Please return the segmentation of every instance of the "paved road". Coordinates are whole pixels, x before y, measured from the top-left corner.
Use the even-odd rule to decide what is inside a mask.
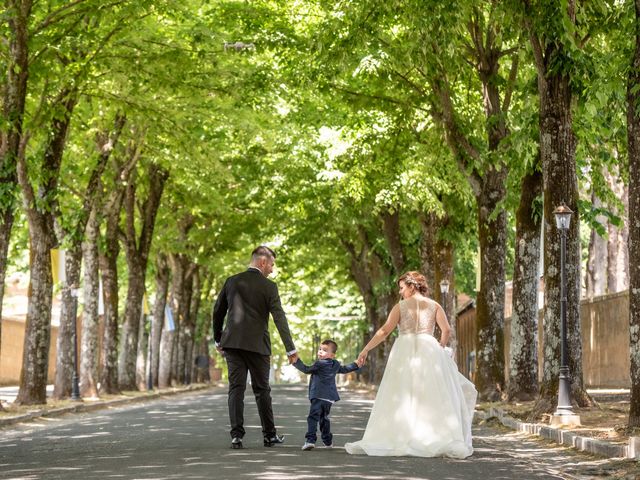
[[[490,426],[475,426],[474,431],[475,455],[465,460],[350,456],[341,448],[302,451],[308,405],[305,386],[274,386],[274,406],[279,432],[287,434],[285,446],[262,448],[259,421],[252,397],[248,399],[246,413],[247,432],[244,450],[230,450],[229,443],[225,390],[221,389],[169,397],[142,405],[120,407],[96,412],[45,419],[0,430],[0,479],[176,479],[247,479],[286,480],[329,479],[405,480],[518,479],[603,478],[603,470],[610,479],[629,463],[599,460]],[[356,392],[344,392],[342,401],[335,405],[332,413],[336,446],[361,437],[371,406],[371,400]]]

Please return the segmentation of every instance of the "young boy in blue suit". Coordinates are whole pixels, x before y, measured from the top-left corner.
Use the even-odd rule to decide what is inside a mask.
[[[332,340],[324,340],[321,344],[318,351],[318,360],[310,366],[306,365],[298,358],[294,365],[297,369],[306,374],[312,374],[309,386],[310,411],[307,419],[308,429],[302,450],[310,450],[314,448],[317,440],[317,427],[319,423],[323,445],[329,448],[333,447],[330,419],[330,411],[333,404],[339,400],[335,377],[337,373],[344,374],[356,371],[361,367],[355,362],[343,367],[335,358],[337,344]]]

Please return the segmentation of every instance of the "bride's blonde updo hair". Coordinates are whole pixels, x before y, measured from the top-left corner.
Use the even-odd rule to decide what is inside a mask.
[[[411,286],[417,291],[423,295],[427,296],[429,292],[429,288],[426,279],[424,275],[417,271],[410,271],[403,274],[397,281],[398,285],[402,282],[407,286]]]

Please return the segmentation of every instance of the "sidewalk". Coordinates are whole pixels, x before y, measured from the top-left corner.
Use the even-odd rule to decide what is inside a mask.
[[[135,391],[125,391],[118,395],[105,395],[101,398],[76,401],[68,399],[59,401],[51,401],[49,398],[54,390],[52,385],[47,386],[48,403],[44,405],[17,406],[13,404],[18,392],[18,386],[10,386],[0,387],[0,398],[4,410],[0,412],[0,429],[18,423],[44,417],[56,416],[70,413],[89,412],[115,406],[148,401],[149,400],[180,393],[199,391],[222,386],[222,384],[194,384],[190,385],[143,392]]]
[[[609,458],[617,458],[640,459],[640,431],[627,432],[626,425],[628,417],[630,392],[624,389],[600,389],[587,391],[598,404],[596,407],[581,408],[574,411],[581,417],[581,425],[574,427],[552,427],[545,421],[531,423],[526,420],[526,415],[533,402],[511,403],[500,402],[479,404],[476,411],[476,418],[482,421],[497,420],[504,426],[522,433],[534,435],[586,452]]]

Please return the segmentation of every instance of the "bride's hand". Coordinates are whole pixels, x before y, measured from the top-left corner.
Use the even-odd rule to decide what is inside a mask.
[[[366,359],[368,354],[368,352],[364,350],[358,355],[357,362],[360,367],[361,367],[366,363]]]

